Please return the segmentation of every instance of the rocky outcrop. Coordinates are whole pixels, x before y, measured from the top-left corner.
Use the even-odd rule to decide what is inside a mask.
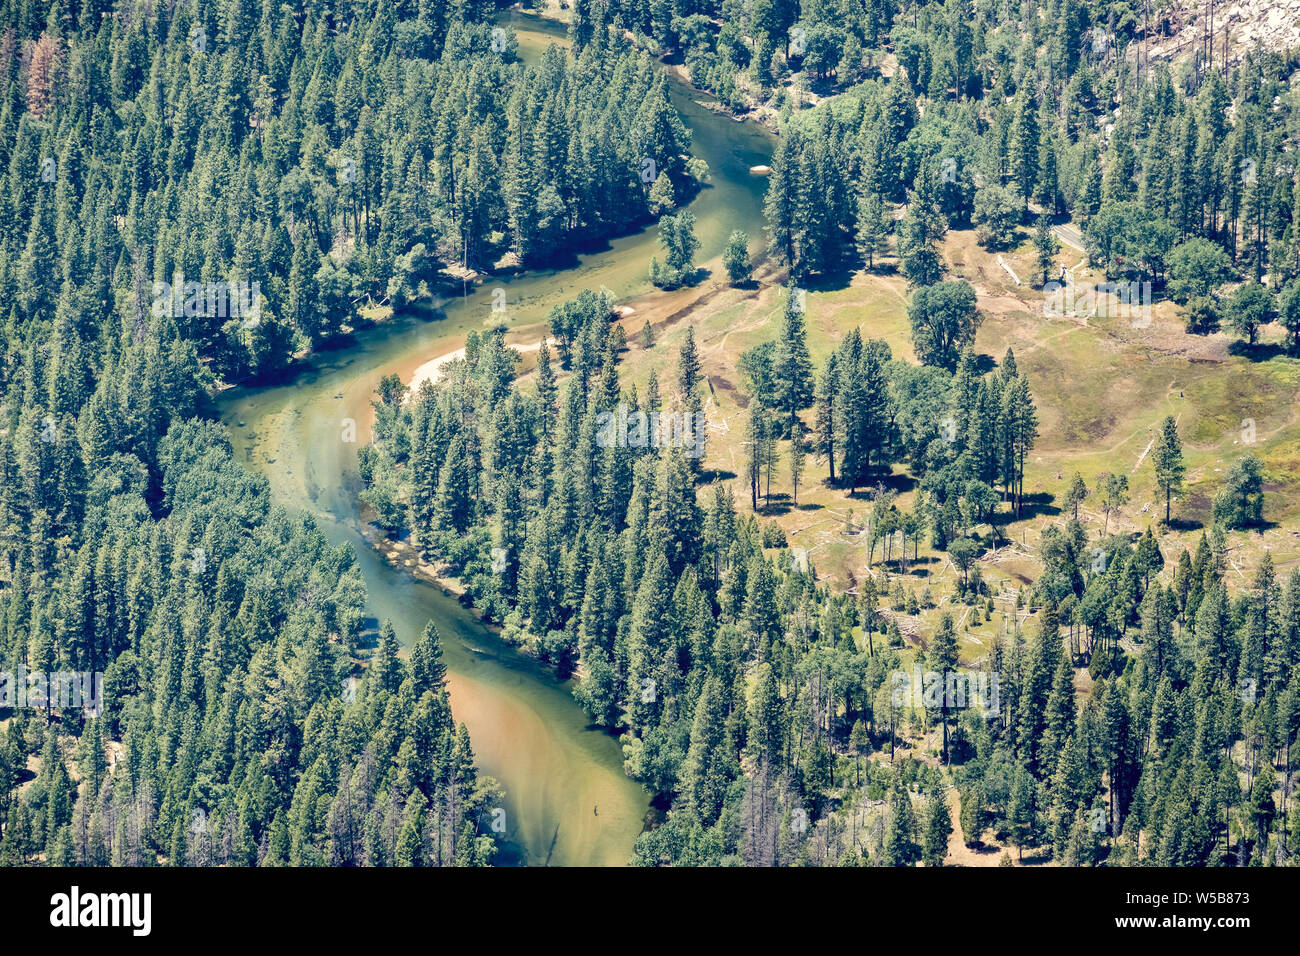
[[[1228,63],[1236,62],[1249,50],[1262,49],[1278,53],[1300,49],[1300,0],[1240,0],[1229,3],[1216,3],[1213,9],[1214,63],[1222,63],[1225,32],[1228,40]],[[1206,1],[1181,4],[1181,15],[1175,19],[1171,36],[1153,38],[1148,53],[1153,60],[1178,60],[1204,47],[1204,38],[1210,7]]]

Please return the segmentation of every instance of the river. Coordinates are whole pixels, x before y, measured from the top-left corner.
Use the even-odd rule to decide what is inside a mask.
[[[353,547],[366,582],[370,617],[392,620],[400,641],[409,646],[432,618],[442,635],[453,715],[468,726],[480,771],[497,779],[506,791],[504,861],[536,865],[625,865],[650,806],[646,790],[623,774],[620,748],[615,738],[590,725],[568,689],[547,669],[504,644],[469,611],[440,589],[386,563],[364,538],[358,510],[357,447],[369,440],[374,386],[392,371],[408,381],[419,364],[462,345],[466,332],[502,318],[492,313],[492,288],[504,288],[509,303],[505,319],[513,329],[541,322],[550,308],[586,289],[608,288],[621,300],[652,293],[646,275],[651,256],[659,252],[654,228],[610,242],[605,248],[582,256],[573,268],[491,280],[465,297],[423,306],[356,335],[346,348],[313,356],[289,384],[253,389],[232,389],[219,406],[239,459],[268,478],[274,499],[286,509],[310,513],[332,542]],[[727,236],[736,228],[760,237],[763,179],[749,175],[750,166],[769,163],[773,139],[764,129],[709,111],[695,101],[704,97],[671,78],[672,100],[693,133],[693,152],[710,164],[711,182],[689,206],[697,218],[701,265],[717,269]],[[521,56],[533,59],[551,42],[564,42],[562,25],[514,13],[504,18],[519,35]],[[356,442],[345,441],[348,420],[356,422]]]

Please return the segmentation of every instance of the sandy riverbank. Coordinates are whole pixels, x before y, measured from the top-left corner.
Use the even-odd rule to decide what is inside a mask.
[[[447,365],[454,361],[465,357],[466,349],[462,347],[445,353],[427,361],[416,368],[408,384],[409,388],[408,396],[417,392],[425,381],[435,384],[439,381]],[[534,352],[540,349],[541,339],[530,343],[506,342],[508,346],[523,354]],[[616,308],[620,319],[630,318],[635,312],[632,307],[624,305]],[[554,347],[554,342],[548,338],[548,344]]]
[[[446,366],[452,362],[465,357],[466,351],[464,346],[429,360],[416,368],[409,384],[408,397],[418,391],[425,381],[435,384],[439,381]],[[539,350],[541,342],[537,341],[532,343],[507,343],[507,345],[521,353],[529,353]]]

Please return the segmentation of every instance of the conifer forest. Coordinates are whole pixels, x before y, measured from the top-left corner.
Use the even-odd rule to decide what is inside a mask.
[[[1288,868],[1300,862],[1300,571],[1300,7],[1181,0],[0,0],[0,867],[799,867]]]

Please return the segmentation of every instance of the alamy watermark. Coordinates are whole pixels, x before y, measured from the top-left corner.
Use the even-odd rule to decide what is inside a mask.
[[[186,281],[183,274],[177,273],[171,282],[154,282],[152,312],[155,317],[169,316],[176,318],[185,317],[240,318],[242,327],[251,328],[259,324],[261,299],[260,283],[245,281],[230,283],[224,281],[212,282]]]
[[[1072,282],[1065,284],[1052,280],[1043,285],[1048,297],[1044,304],[1045,316],[1060,317],[1086,315],[1103,318],[1132,318],[1134,328],[1145,328],[1151,325],[1152,309],[1152,287],[1150,281],[1106,282],[1093,284]]]
[[[922,671],[919,664],[914,664],[912,672],[897,669],[891,673],[889,680],[892,693],[892,702],[895,707],[932,708],[945,707],[950,710],[977,709],[987,718],[999,714],[999,674],[986,672]]]
[[[73,671],[60,671],[49,673],[38,671],[29,672],[21,664],[17,672],[6,671],[0,672],[0,708],[21,709],[30,707],[37,709],[51,708],[62,711],[79,708],[89,717],[98,717],[102,711],[103,697],[103,672]]]
[[[700,458],[704,455],[707,431],[707,417],[703,411],[692,414],[685,412],[633,411],[624,403],[620,402],[615,411],[603,411],[597,417],[598,431],[596,437],[597,445],[602,448],[615,447],[642,448],[681,447],[688,458]]]

